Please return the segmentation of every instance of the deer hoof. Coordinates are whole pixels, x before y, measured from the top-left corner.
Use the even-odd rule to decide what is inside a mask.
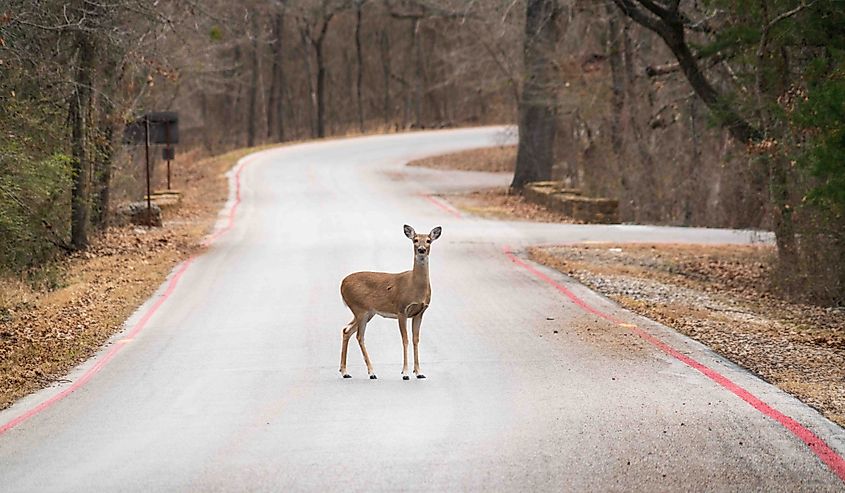
[[[369,377],[369,378],[374,380],[378,378],[377,377],[375,374],[371,374]]]
[[[402,379],[407,381],[408,380],[411,378],[407,375],[403,375],[402,378]]]
[[[427,377],[423,374],[417,374],[416,377],[418,379],[424,379]]]
[[[348,378],[352,378],[352,376],[351,375],[347,373],[348,374],[343,374],[342,377],[346,379]]]

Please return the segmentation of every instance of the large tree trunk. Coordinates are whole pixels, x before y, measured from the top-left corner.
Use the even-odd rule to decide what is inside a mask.
[[[557,0],[528,0],[526,10],[524,49],[524,65],[525,79],[519,106],[519,140],[515,173],[511,186],[514,189],[520,189],[529,182],[547,180],[551,178],[551,172],[554,161],[554,138],[556,126],[556,84],[553,59],[560,31],[557,26],[558,8]]]
[[[92,76],[95,61],[94,44],[87,33],[80,31],[77,35],[78,57],[78,66],[75,79],[75,90],[70,100],[69,117],[71,128],[73,167],[71,246],[76,249],[82,249],[88,246],[89,241],[88,236],[91,202],[90,192],[91,186],[91,162],[88,150],[88,132],[92,87]]]

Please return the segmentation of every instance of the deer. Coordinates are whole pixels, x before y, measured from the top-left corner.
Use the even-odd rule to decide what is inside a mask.
[[[363,271],[350,274],[342,280],[340,290],[343,301],[353,314],[353,318],[342,330],[342,341],[340,371],[343,378],[351,378],[346,367],[348,342],[355,333],[365,362],[370,379],[377,379],[365,346],[365,332],[368,322],[376,315],[386,318],[397,319],[403,346],[403,357],[402,380],[409,380],[408,369],[408,345],[407,320],[412,319],[412,327],[414,362],[413,372],[417,379],[427,378],[420,370],[419,359],[419,340],[422,318],[430,303],[431,295],[431,288],[429,280],[429,258],[432,243],[441,236],[442,227],[434,227],[429,234],[417,234],[413,228],[406,223],[403,234],[413,242],[414,261],[412,270],[396,273],[374,272]]]

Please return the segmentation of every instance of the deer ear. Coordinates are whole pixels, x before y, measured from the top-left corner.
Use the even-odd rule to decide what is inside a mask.
[[[431,231],[429,235],[432,241],[437,239],[441,236],[442,229],[439,225],[438,227],[436,227]]]
[[[414,238],[416,234],[414,229],[410,226],[406,224],[407,225],[404,225],[404,235],[410,239],[414,239]]]

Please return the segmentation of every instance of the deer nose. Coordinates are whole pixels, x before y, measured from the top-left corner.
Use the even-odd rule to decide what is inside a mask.
[[[418,253],[423,254],[426,252],[425,248],[421,247],[420,246],[417,250]]]

